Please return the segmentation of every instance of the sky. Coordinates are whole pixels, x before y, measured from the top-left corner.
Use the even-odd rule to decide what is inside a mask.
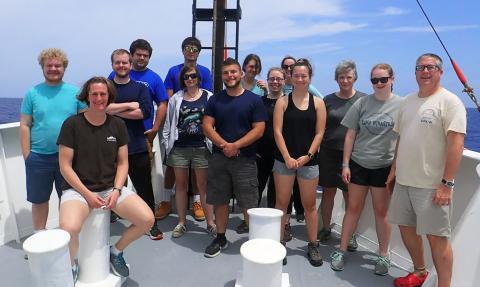
[[[415,59],[424,52],[432,52],[441,56],[445,63],[442,85],[459,96],[467,106],[473,106],[467,96],[462,93],[463,87],[457,79],[446,54],[428,24],[415,0],[241,0],[242,16],[240,24],[239,62],[250,53],[258,54],[262,61],[263,71],[259,77],[265,79],[268,68],[279,65],[284,55],[291,55],[297,58],[307,58],[313,63],[314,71],[313,83],[324,95],[337,91],[338,86],[334,79],[335,66],[342,60],[349,59],[356,61],[359,77],[354,88],[367,93],[373,92],[369,77],[371,67],[382,62],[391,64],[395,73],[394,92],[403,96],[417,89],[414,74]],[[96,75],[108,75],[111,70],[110,55],[115,48],[128,48],[133,40],[140,38],[148,40],[154,49],[149,67],[164,78],[169,68],[183,61],[180,45],[182,40],[192,33],[192,0],[161,1],[155,0],[126,1],[122,0],[85,0],[81,1],[53,0],[0,0],[0,34],[3,40],[0,56],[0,76],[3,80],[0,86],[0,97],[22,97],[31,86],[44,80],[36,58],[43,48],[57,47],[66,51],[70,62],[63,80],[80,86],[90,77]],[[480,97],[480,22],[478,18],[480,0],[420,0],[452,57],[462,69],[470,84]],[[199,22],[197,26],[197,36],[205,47],[211,45],[212,33],[211,22]],[[211,67],[211,54],[209,50],[202,50],[198,63]],[[227,45],[234,45],[235,25],[228,24],[227,29]],[[213,1],[197,0],[199,8],[211,8]],[[234,8],[237,0],[228,0],[228,8]],[[233,52],[229,52],[229,56],[235,56]]]

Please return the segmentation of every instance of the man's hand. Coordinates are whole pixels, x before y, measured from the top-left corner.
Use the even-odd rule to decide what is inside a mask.
[[[154,129],[150,129],[146,131],[145,130],[144,134],[149,142],[151,143],[149,144],[153,144],[153,141],[156,136],[158,132],[159,131]]]
[[[239,156],[240,152],[240,151],[236,146],[234,143],[226,143],[220,146],[225,156],[230,158],[231,157]]]
[[[450,205],[452,201],[453,189],[451,189],[443,184],[441,184],[437,186],[436,192],[433,197],[432,200],[436,205],[443,206]]]

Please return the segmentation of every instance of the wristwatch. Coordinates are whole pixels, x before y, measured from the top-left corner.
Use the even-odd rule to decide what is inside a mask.
[[[113,187],[112,190],[113,191],[117,190],[119,193],[120,196],[122,193],[122,189],[120,188]]]
[[[442,184],[451,189],[453,189],[455,184],[453,178],[451,181],[444,179],[442,179],[441,182]]]
[[[310,161],[311,160],[314,158],[314,154],[313,154],[309,152],[308,151],[307,155]]]

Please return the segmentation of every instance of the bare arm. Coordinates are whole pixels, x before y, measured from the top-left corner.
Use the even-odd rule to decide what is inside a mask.
[[[211,140],[213,144],[223,149],[223,148],[227,142],[222,138],[214,128],[215,124],[215,118],[212,117],[204,114],[202,126],[205,136]]]
[[[349,183],[350,181],[350,169],[348,165],[349,163],[353,147],[357,132],[353,129],[348,128],[345,136],[344,147],[342,165],[342,177],[345,183]]]
[[[162,103],[161,101],[157,107],[156,115],[154,120],[153,127],[149,130],[145,132],[146,135],[151,144],[152,143],[160,128],[165,119],[167,108],[167,103],[168,102],[164,101]]]
[[[117,115],[117,114],[122,112],[134,110],[139,109],[139,107],[140,107],[138,102],[127,102],[125,103],[110,103],[107,107],[107,113],[111,115]]]
[[[28,156],[30,152],[31,146],[31,134],[32,116],[23,114],[21,115],[20,124],[19,134],[20,138],[21,148],[24,159],[26,159]]]
[[[114,181],[114,188],[122,189],[127,179],[128,173],[128,149],[127,145],[122,145],[124,146],[119,147],[117,154],[117,166],[116,175]],[[117,190],[113,190],[110,194],[108,198],[106,198],[106,205],[109,210],[115,207],[120,194]]]
[[[168,89],[166,90],[169,98],[171,98],[173,95],[174,94],[173,89]]]
[[[223,152],[227,157],[238,156],[240,153],[240,149],[244,147],[249,146],[262,137],[265,127],[265,122],[256,122],[252,123],[252,129],[246,134],[243,137],[232,143],[226,143],[223,148]]]
[[[273,117],[273,122],[274,138],[277,146],[283,158],[287,168],[292,169],[298,169],[298,162],[290,156],[282,133],[283,127],[283,118],[284,112],[287,106],[288,97],[284,97],[279,99],[278,99],[275,105]]]
[[[394,158],[392,162],[390,171],[386,181],[386,185],[387,191],[391,192],[389,193],[393,192],[393,188],[395,184],[396,170],[396,161],[399,143],[400,141],[400,137],[398,137],[396,143],[395,151],[394,154]]]
[[[325,131],[326,119],[326,109],[323,100],[317,97],[314,97],[314,101],[316,109],[316,121],[315,136],[309,148],[308,153],[315,154],[319,149]],[[299,166],[303,166],[311,160],[307,155],[303,155],[297,159]]]
[[[117,113],[116,116],[127,119],[134,119],[132,120],[144,119],[144,116],[142,110],[140,108],[133,110],[129,110]]]

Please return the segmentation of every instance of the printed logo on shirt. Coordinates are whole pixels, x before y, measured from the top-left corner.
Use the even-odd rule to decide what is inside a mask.
[[[392,117],[390,115],[386,114],[381,114],[377,113],[370,116],[361,120],[361,125],[365,127],[371,134],[379,135],[383,135],[386,134],[393,129],[394,125],[394,121]]]
[[[116,142],[116,140],[117,142],[116,137],[112,136],[108,136],[110,137],[107,137],[106,141],[109,142]]]
[[[137,83],[140,83],[144,85],[148,88],[149,88],[149,86],[148,82],[136,80]]]
[[[423,125],[431,126],[432,125],[435,123],[437,118],[436,113],[434,109],[424,109],[426,110],[422,111],[420,119],[420,123]]]

